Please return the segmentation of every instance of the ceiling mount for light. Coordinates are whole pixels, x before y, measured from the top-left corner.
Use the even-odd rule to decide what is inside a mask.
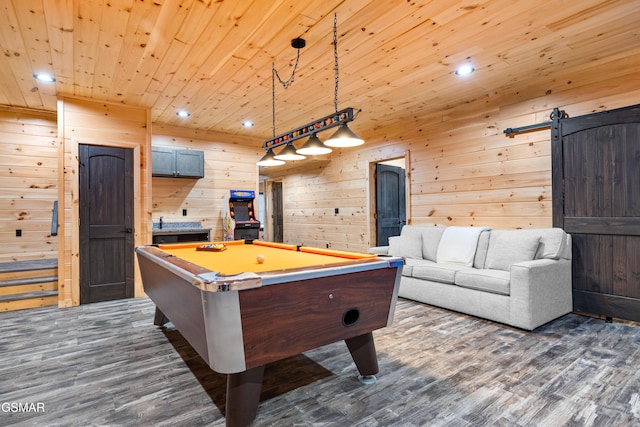
[[[292,39],[291,44],[292,47],[296,49],[301,49],[305,47],[306,45],[306,41],[302,38],[294,38],[296,39]]]

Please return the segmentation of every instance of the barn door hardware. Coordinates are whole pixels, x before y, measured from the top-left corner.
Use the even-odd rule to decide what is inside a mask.
[[[568,118],[569,117],[564,110],[560,110],[557,108],[555,108],[550,115],[551,121],[530,125],[514,128],[508,128],[503,131],[505,135],[509,137],[513,137],[517,134],[522,133],[536,131],[542,129],[546,129],[551,128],[553,124],[556,120]]]

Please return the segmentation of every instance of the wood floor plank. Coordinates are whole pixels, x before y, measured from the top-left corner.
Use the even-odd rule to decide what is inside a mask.
[[[374,332],[380,367],[377,383],[367,386],[360,383],[345,343],[335,343],[267,366],[256,426],[558,426],[640,426],[640,326],[634,322],[607,323],[599,319],[570,314],[530,332],[405,300],[399,299],[394,326]],[[153,327],[154,305],[148,298],[138,298],[63,309],[48,307],[0,314],[2,329],[0,344],[0,402],[42,403],[45,411],[24,413],[0,410],[0,425],[33,426],[139,425],[152,426],[224,426],[225,377],[210,370],[179,333],[171,328],[163,330]]]

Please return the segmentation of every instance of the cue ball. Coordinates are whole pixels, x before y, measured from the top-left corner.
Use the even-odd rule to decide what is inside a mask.
[[[258,255],[256,258],[256,260],[258,264],[262,264],[264,262],[265,258],[263,255]]]

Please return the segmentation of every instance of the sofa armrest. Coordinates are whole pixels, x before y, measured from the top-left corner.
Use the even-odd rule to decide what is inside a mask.
[[[572,311],[573,307],[572,296],[572,281],[571,260],[562,259],[558,260],[546,259],[540,259],[513,264],[510,269],[510,293],[511,297],[510,316],[514,325],[530,330]]]
[[[378,246],[376,247],[372,247],[368,249],[368,253],[379,255],[388,255],[388,252],[389,246]]]

